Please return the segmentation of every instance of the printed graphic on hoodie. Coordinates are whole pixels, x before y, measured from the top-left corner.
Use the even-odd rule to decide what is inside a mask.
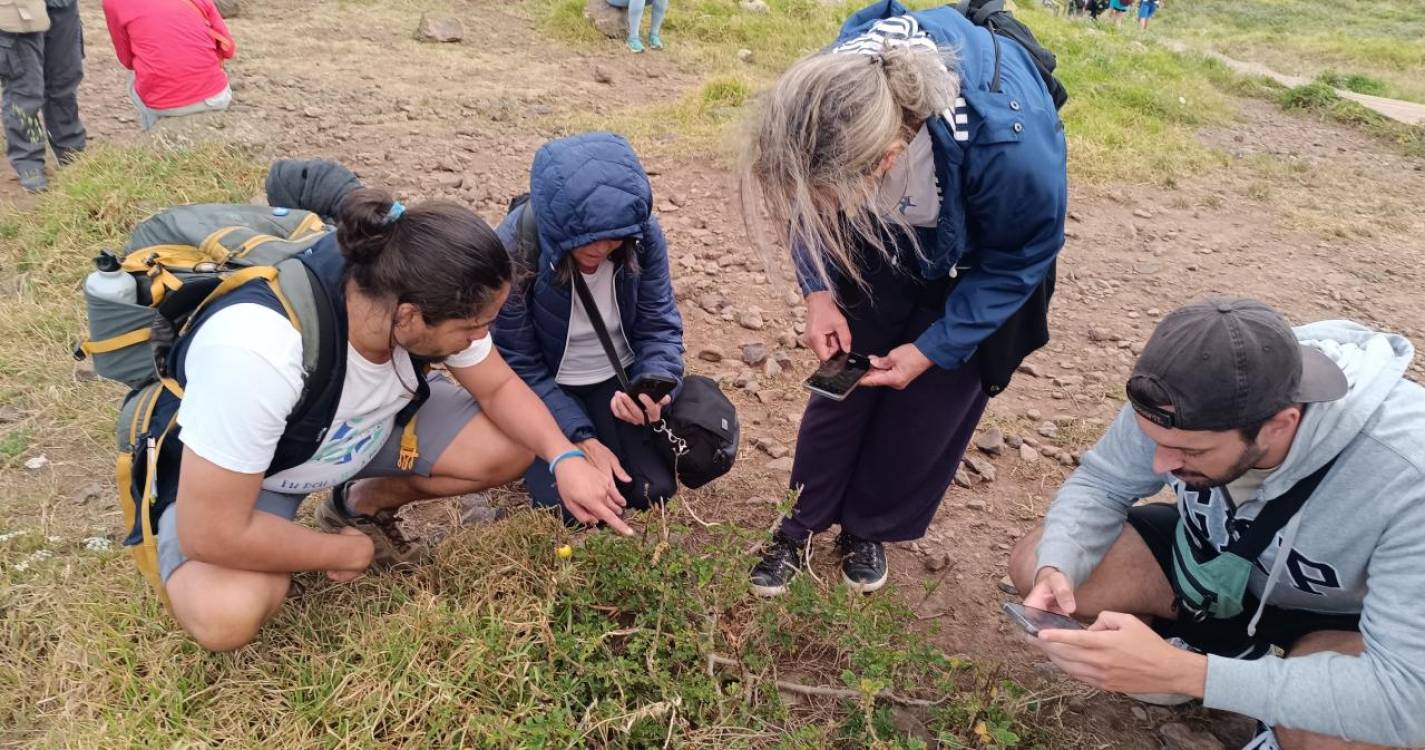
[[[1179,498],[1179,509],[1191,540],[1198,549],[1213,549],[1219,554],[1251,528],[1252,519],[1240,517],[1238,507],[1226,494],[1216,489],[1192,490],[1174,477],[1168,484]],[[1325,597],[1327,589],[1341,589],[1341,580],[1336,570],[1328,564],[1311,560],[1294,547],[1289,553],[1285,564],[1286,574],[1295,588],[1304,593]],[[1272,543],[1252,564],[1265,575],[1269,575],[1284,541],[1282,532],[1278,532]],[[1263,503],[1257,501],[1246,506],[1260,512]]]

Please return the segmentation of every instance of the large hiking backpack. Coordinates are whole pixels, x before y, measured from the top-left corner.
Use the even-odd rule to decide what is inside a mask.
[[[182,398],[182,388],[169,370],[170,351],[206,306],[247,283],[260,280],[268,285],[294,327],[302,333],[304,371],[310,376],[330,363],[321,363],[324,319],[310,271],[297,257],[332,231],[316,214],[301,210],[244,205],[202,204],[175,207],[161,212],[137,225],[119,258],[122,268],[134,279],[139,301],[131,303],[85,294],[90,338],[75,349],[76,359],[93,356],[96,373],[131,387],[118,419],[116,477],[128,544],[141,571],[161,596],[165,594],[159,578],[155,530],[158,463],[176,418],[175,400]],[[165,399],[170,409],[158,407]]]
[[[996,38],[1001,36],[1014,40],[1029,53],[1054,102],[1057,109],[1061,109],[1068,99],[1068,91],[1054,75],[1057,63],[1054,53],[1041,45],[1028,27],[1018,20],[1006,9],[1004,0],[961,0],[955,5],[956,9],[973,23],[989,30]],[[991,85],[991,90],[997,90],[998,81]],[[998,49],[995,61],[998,65]]]

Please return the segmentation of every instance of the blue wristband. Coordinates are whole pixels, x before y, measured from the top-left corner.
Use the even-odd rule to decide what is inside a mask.
[[[549,463],[549,470],[552,477],[559,463],[566,459],[575,457],[586,458],[586,454],[581,449],[574,449],[564,452],[553,458]]]

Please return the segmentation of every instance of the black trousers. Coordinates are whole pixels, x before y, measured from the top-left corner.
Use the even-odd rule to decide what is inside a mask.
[[[615,417],[610,410],[610,402],[619,388],[618,379],[614,378],[599,384],[587,386],[561,386],[563,390],[581,403],[593,422],[597,439],[615,454],[632,481],[627,483],[618,482],[618,488],[630,508],[642,510],[667,501],[677,492],[677,483],[672,468],[655,449],[650,428],[630,424]],[[555,482],[544,459],[536,459],[524,478],[536,507],[563,508]],[[565,510],[566,520],[573,520]]]
[[[49,142],[61,163],[86,147],[86,132],[79,115],[76,92],[83,75],[83,35],[77,3],[63,8],[48,8],[52,28],[45,32],[29,33],[0,32],[0,86],[4,87],[0,101],[8,158],[17,173],[30,173],[44,170],[45,142]]]
[[[780,530],[795,540],[838,524],[846,532],[868,540],[888,542],[918,539],[924,535],[949,486],[988,401],[975,359],[952,371],[933,366],[904,389],[858,388],[841,403],[814,394],[805,409],[796,447],[791,487],[802,492]],[[877,259],[864,270],[867,290],[841,280],[838,291],[852,336],[852,348],[859,353],[884,355],[897,346],[911,342],[943,316],[950,281],[924,282],[910,272]],[[900,265],[914,269],[913,258]]]

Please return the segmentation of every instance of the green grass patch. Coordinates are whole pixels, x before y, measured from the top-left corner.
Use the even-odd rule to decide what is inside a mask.
[[[1425,126],[1404,124],[1390,119],[1353,101],[1341,97],[1331,85],[1321,81],[1314,82],[1282,91],[1277,99],[1284,109],[1313,113],[1325,118],[1349,125],[1363,128],[1374,135],[1397,145],[1409,156],[1425,156]]]
[[[8,464],[26,452],[31,445],[32,437],[30,430],[24,427],[19,427],[0,434],[0,466]]]
[[[1371,0],[1367,2],[1319,2],[1315,0],[1196,0],[1167,4],[1156,21],[1152,31],[1206,44],[1230,56],[1264,64],[1280,72],[1311,77],[1331,69],[1352,71],[1379,84],[1377,90],[1363,92],[1425,103],[1425,6],[1417,0]]]
[[[43,438],[56,429],[73,428],[90,436],[96,445],[112,444],[112,412],[122,388],[112,383],[75,380],[72,349],[85,335],[81,287],[84,278],[94,268],[90,259],[104,248],[121,248],[134,224],[156,211],[178,203],[212,201],[243,201],[260,190],[262,170],[251,158],[239,152],[214,145],[190,150],[142,149],[96,144],[73,164],[60,172],[31,210],[0,217],[0,293],[7,314],[0,319],[0,395],[17,406],[42,417],[37,428]]]
[[[1377,96],[1385,96],[1388,92],[1388,88],[1385,83],[1373,77],[1362,74],[1345,74],[1332,70],[1327,70],[1317,76],[1315,80],[1330,86],[1362,94]]]
[[[264,630],[260,642],[232,654],[208,655],[175,630],[122,553],[55,548],[53,558],[36,558],[45,540],[29,533],[0,543],[0,722],[15,740],[36,747],[95,747],[132,742],[159,748],[194,743],[253,747],[652,748],[670,741],[681,748],[924,748],[924,742],[904,737],[906,714],[947,747],[1032,747],[1039,741],[1031,717],[1038,703],[995,673],[936,651],[906,625],[915,619],[891,597],[863,597],[801,577],[789,597],[757,601],[744,589],[750,534],[720,528],[692,543],[689,530],[651,517],[643,540],[596,533],[578,540],[548,514],[527,512],[493,526],[465,530],[443,544],[435,561],[410,575],[374,576],[346,586],[303,575],[309,589]],[[777,681],[838,691],[819,698],[778,686]],[[573,557],[559,560],[557,546],[575,541]],[[931,703],[901,706],[891,696]]]
[[[669,53],[695,60],[714,75],[738,69],[745,69],[770,74],[780,71],[794,60],[827,44],[830,36],[851,13],[866,4],[858,0],[837,3],[818,0],[767,0],[768,13],[743,11],[736,0],[690,0],[671,5],[661,34],[669,44]],[[546,30],[563,41],[579,44],[590,44],[605,39],[583,16],[584,0],[535,0],[535,14],[541,18]],[[742,48],[754,53],[747,63],[740,62],[736,54]]]
[[[1237,77],[1215,62],[1139,42],[1132,34],[1060,17],[1024,3],[1015,14],[1030,26],[1042,43],[1058,55],[1058,75],[1071,94],[1062,114],[1069,139],[1070,176],[1091,183],[1144,182],[1171,184],[1182,177],[1223,163],[1221,156],[1199,143],[1194,134],[1200,127],[1227,122],[1232,110],[1226,89],[1240,85]]]
[[[1230,111],[1227,95],[1232,87],[1250,86],[1215,63],[1142,44],[1130,35],[1071,21],[1026,5],[1015,11],[1060,58],[1059,74],[1072,95],[1063,113],[1070,142],[1071,172],[1076,180],[1100,183],[1125,180],[1165,184],[1222,162],[1221,157],[1197,143],[1192,134],[1201,126],[1226,121]],[[670,9],[664,35],[674,51],[709,72],[703,83],[672,104],[630,107],[605,116],[582,116],[567,124],[570,129],[607,128],[630,135],[641,150],[732,154],[741,145],[734,140],[749,104],[789,63],[830,43],[844,21],[862,2],[822,4],[813,0],[770,0],[768,13],[747,12],[727,0],[696,0]],[[545,28],[560,39],[586,42],[599,36],[582,17],[583,0],[542,0]],[[750,51],[748,63],[738,61],[738,50]]]

